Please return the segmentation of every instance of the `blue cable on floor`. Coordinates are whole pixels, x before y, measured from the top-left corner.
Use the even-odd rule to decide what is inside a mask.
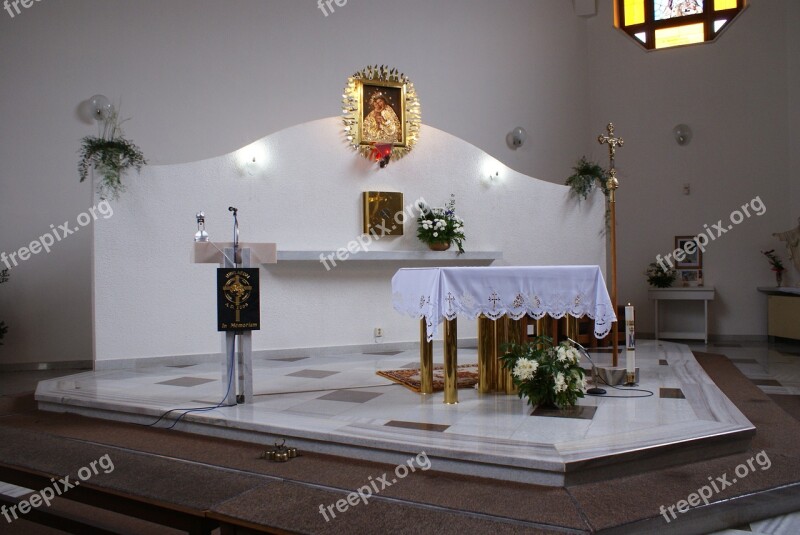
[[[185,411],[175,421],[171,426],[162,429],[173,429],[182,418],[187,414],[191,412],[202,412],[214,410],[223,406],[228,407],[234,406],[237,404],[229,405],[222,405],[229,394],[231,389],[234,366],[235,348],[235,339],[230,357],[230,361],[228,379],[228,385],[225,393],[221,401],[214,406],[191,408],[178,408],[167,411],[159,417],[156,421],[144,426],[151,427],[157,424],[169,414],[176,411]]]

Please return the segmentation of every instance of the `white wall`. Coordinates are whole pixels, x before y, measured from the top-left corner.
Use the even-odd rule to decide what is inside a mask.
[[[77,184],[76,154],[81,136],[96,132],[75,115],[79,102],[98,92],[122,102],[127,132],[154,164],[187,162],[224,154],[268,134],[299,123],[339,114],[339,98],[346,76],[372,62],[400,67],[415,82],[422,101],[424,122],[475,144],[515,170],[560,184],[582,153],[600,159],[606,155],[593,139],[612,119],[628,144],[620,153],[620,256],[626,264],[620,271],[621,298],[630,299],[641,308],[639,330],[653,330],[642,271],[655,254],[669,250],[674,234],[691,233],[759,194],[769,208],[765,217],[744,223],[706,255],[707,279],[721,290],[710,329],[717,334],[765,334],[765,300],[751,288],[773,281],[758,249],[781,246],[768,235],[795,225],[800,198],[798,170],[798,68],[800,9],[794,0],[757,0],[715,44],[646,53],[612,27],[611,1],[600,1],[596,18],[577,18],[566,0],[351,0],[326,18],[311,0],[135,0],[48,0],[36,3],[13,19],[0,10],[0,129],[0,251],[14,251],[62,222],[73,219],[93,204],[89,184]],[[49,255],[29,258],[0,289],[0,316],[11,328],[0,354],[0,364],[90,359],[91,351],[91,231],[89,226],[58,245]],[[669,135],[677,122],[689,122],[696,132],[691,146],[679,148]],[[505,147],[505,134],[519,124],[529,131],[529,142],[517,152]],[[694,188],[691,197],[679,195],[684,175]]]
[[[75,113],[81,101],[99,92],[121,103],[128,136],[139,145],[153,164],[187,162],[225,154],[265,135],[303,122],[340,114],[340,98],[347,76],[369,64],[381,63],[402,69],[415,83],[422,102],[423,122],[471,142],[520,172],[559,183],[587,144],[586,46],[585,21],[574,14],[571,3],[562,0],[436,1],[351,0],[326,18],[311,0],[239,0],[228,2],[205,0],[49,0],[36,3],[13,19],[0,10],[0,112],[3,142],[0,146],[0,251],[15,251],[56,225],[75,218],[93,204],[90,185],[77,183],[77,151],[81,136],[95,133],[95,126],[82,123]],[[10,327],[6,345],[0,348],[0,364],[91,359],[91,226],[60,243],[50,254],[35,256],[13,271],[11,282],[0,287],[0,316]],[[505,147],[505,135],[517,125],[529,131],[528,143],[516,152]]]
[[[800,2],[788,2],[785,23],[785,32],[787,43],[787,117],[788,123],[787,142],[787,170],[785,178],[789,185],[790,196],[787,228],[791,228],[798,223],[797,219],[800,215],[800,173],[796,170],[800,169],[800,151],[797,150],[800,145],[800,131],[797,127],[800,123],[800,100],[797,89],[800,85],[800,34],[797,30],[797,25],[800,20]],[[796,282],[800,282],[798,274],[794,273]]]
[[[730,213],[758,196],[767,207],[765,215],[746,220],[709,244],[703,260],[706,283],[719,291],[711,309],[710,333],[726,335],[766,335],[766,298],[754,288],[776,284],[760,249],[783,248],[770,234],[794,226],[798,215],[797,163],[797,29],[800,22],[796,2],[753,0],[749,8],[712,44],[649,52],[612,27],[613,13],[610,2],[600,2],[598,17],[589,20],[591,124],[598,134],[607,122],[613,120],[626,145],[616,154],[621,185],[618,193],[619,299],[637,304],[637,329],[653,332],[653,312],[643,272],[650,261],[673,250],[674,235],[695,235],[722,219],[727,227]],[[691,126],[695,136],[689,145],[681,147],[672,138],[672,128],[681,122]],[[604,148],[597,145],[592,152],[599,159],[608,158]],[[683,183],[691,184],[691,196],[682,195]],[[787,153],[791,152],[796,165],[790,166]]]
[[[406,205],[423,196],[431,206],[440,206],[455,193],[457,213],[464,218],[467,251],[502,251],[503,259],[494,265],[605,264],[605,249],[598,236],[603,224],[602,195],[596,195],[590,202],[576,203],[566,187],[534,179],[511,170],[476,147],[432,127],[423,127],[419,143],[410,154],[382,169],[345,146],[341,117],[333,117],[302,124],[273,134],[256,143],[265,154],[264,167],[252,176],[241,172],[234,154],[197,162],[148,167],[113,207],[113,215],[95,223],[95,254],[96,357],[99,366],[114,365],[108,361],[133,358],[217,353],[221,340],[216,330],[215,265],[189,263],[197,210],[206,210],[208,231],[213,241],[230,241],[232,219],[227,207],[238,207],[242,242],[277,242],[279,250],[337,250],[361,235],[361,192],[370,190],[403,192]],[[262,268],[262,329],[253,335],[254,350],[373,344],[373,328],[382,327],[384,343],[417,341],[419,322],[392,310],[391,278],[398,269],[436,263],[352,261],[339,262],[328,271],[321,262],[284,262]],[[386,237],[370,245],[369,250],[426,250],[416,237],[416,221],[407,219],[402,237]],[[475,322],[463,321],[459,326],[460,337],[475,337]],[[482,178],[499,171],[499,182],[488,187]]]

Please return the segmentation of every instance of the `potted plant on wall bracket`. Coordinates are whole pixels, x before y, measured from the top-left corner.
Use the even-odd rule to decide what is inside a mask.
[[[98,136],[86,136],[81,140],[80,157],[78,168],[81,183],[87,178],[90,168],[94,168],[99,176],[98,185],[98,193],[101,199],[117,199],[120,193],[126,189],[121,179],[127,170],[134,168],[139,171],[147,162],[140,148],[131,141],[125,138],[121,125],[127,119],[120,121],[118,110],[110,106],[97,112],[98,121],[102,121],[102,133]]]
[[[603,193],[607,200],[609,196],[609,191],[607,183],[608,175],[607,171],[595,162],[588,161],[584,155],[573,168],[574,173],[566,179],[565,183],[570,189],[570,193],[581,200],[585,200],[595,187],[599,187]],[[605,214],[606,228],[610,225],[608,204],[606,201],[606,210]]]

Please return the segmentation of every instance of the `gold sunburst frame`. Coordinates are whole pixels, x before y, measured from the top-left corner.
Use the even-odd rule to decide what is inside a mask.
[[[343,95],[343,118],[345,135],[350,146],[366,158],[370,158],[374,145],[380,139],[370,139],[364,135],[364,119],[368,112],[369,95],[379,91],[383,92],[391,101],[390,105],[397,113],[402,132],[399,139],[393,141],[391,160],[400,159],[410,151],[418,140],[421,122],[420,104],[413,83],[402,73],[395,69],[383,65],[367,66],[349,77]]]

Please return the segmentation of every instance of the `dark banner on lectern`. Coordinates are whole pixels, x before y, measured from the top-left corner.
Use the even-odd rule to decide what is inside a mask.
[[[259,268],[217,268],[217,277],[218,325],[218,331],[260,330],[259,273]]]

